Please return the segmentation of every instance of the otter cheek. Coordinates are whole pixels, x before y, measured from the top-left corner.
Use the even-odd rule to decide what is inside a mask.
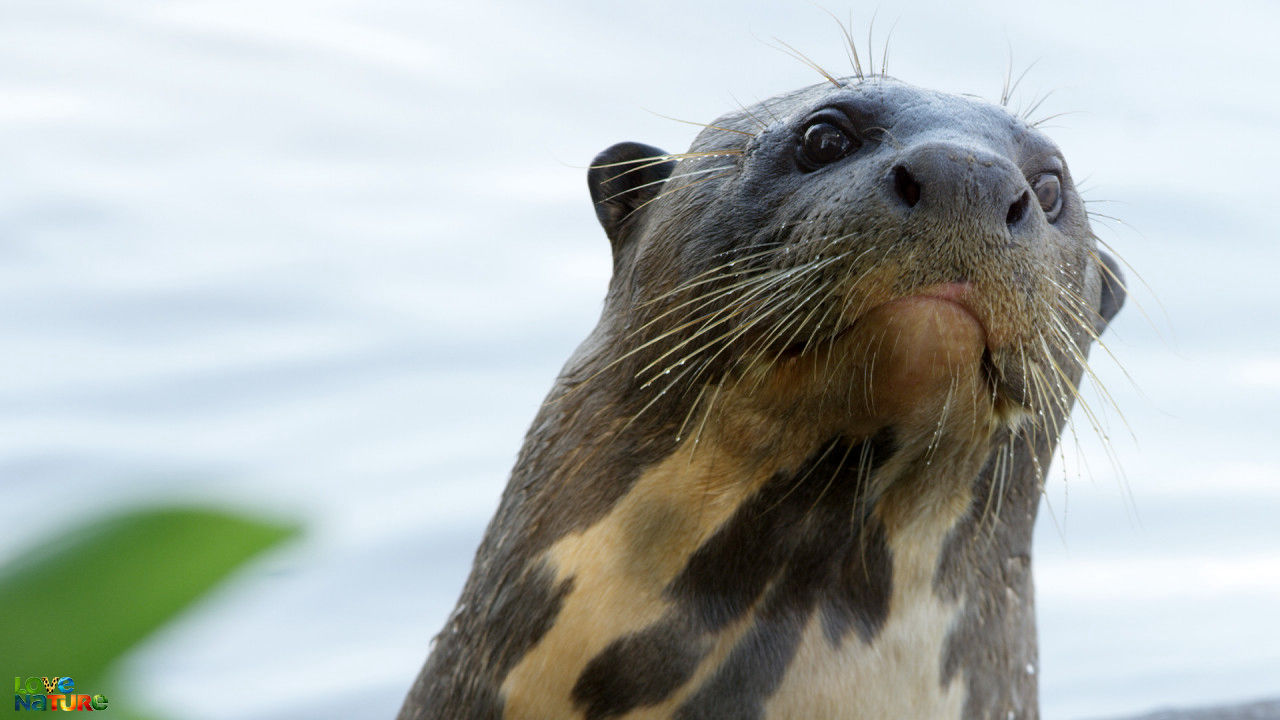
[[[913,297],[892,302],[874,309],[859,321],[867,352],[874,413],[888,419],[933,423],[949,397],[971,397],[973,383],[980,382],[981,360],[987,343],[983,328],[973,315],[955,303],[935,298]]]

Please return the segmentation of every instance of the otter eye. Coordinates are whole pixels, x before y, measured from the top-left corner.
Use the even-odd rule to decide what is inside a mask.
[[[852,153],[860,145],[846,131],[829,122],[819,120],[809,125],[804,131],[800,146],[799,159],[803,168],[807,170],[814,170],[821,166],[835,162]]]
[[[1055,220],[1062,206],[1061,181],[1057,175],[1051,173],[1047,173],[1037,177],[1033,183],[1033,190],[1043,211],[1050,222]]]

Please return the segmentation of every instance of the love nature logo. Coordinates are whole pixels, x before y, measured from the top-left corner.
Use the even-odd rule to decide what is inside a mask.
[[[24,680],[15,676],[15,710],[54,711],[90,711],[107,709],[108,699],[101,694],[89,695],[76,693],[74,680],[70,677],[29,677]]]

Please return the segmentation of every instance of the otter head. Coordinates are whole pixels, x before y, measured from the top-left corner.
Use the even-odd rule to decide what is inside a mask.
[[[615,145],[597,157],[588,177],[598,216],[613,246],[615,272],[608,301],[616,356],[646,392],[686,395],[710,381],[751,387],[755,404],[791,425],[819,426],[818,435],[893,426],[900,435],[937,433],[947,415],[977,440],[1031,417],[1063,417],[1071,404],[1088,347],[1118,310],[1125,296],[1118,266],[1098,247],[1065,159],[1058,147],[1037,129],[997,104],[916,88],[885,77],[812,86],[721,117],[705,127],[686,154],[673,155],[635,142]]]
[[[1065,160],[1045,135],[1001,107],[874,77],[805,88],[719,118],[678,156],[636,143],[617,144],[597,157],[588,175],[596,212],[613,246],[613,275],[599,324],[570,362],[535,420],[460,602],[405,706],[402,717],[441,716],[545,718],[678,717],[905,717],[1035,717],[1036,653],[1030,564],[1031,533],[1046,463],[1073,402],[1088,350],[1125,299],[1119,270],[1098,248]]]

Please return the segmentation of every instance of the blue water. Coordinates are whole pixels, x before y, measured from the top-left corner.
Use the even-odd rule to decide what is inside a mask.
[[[774,34],[836,68],[846,63],[834,25],[808,3],[497,4],[437,5],[391,1],[143,2],[7,0],[0,16],[0,282],[0,504],[55,497],[64,522],[140,502],[200,500],[305,522],[307,538],[257,563],[130,659],[130,697],[158,710],[214,688],[236,688],[236,701],[183,707],[178,716],[197,718],[376,717],[393,713],[455,597],[530,419],[563,360],[595,321],[609,268],[608,247],[588,204],[582,165],[610,143],[632,138],[679,150],[695,130],[645,111],[708,121],[724,110],[818,78],[765,43]],[[895,19],[889,72],[922,85],[997,97],[1011,48],[1019,69],[1040,58],[1017,96],[1025,104],[1054,89],[1042,112],[1070,112],[1051,127],[1098,212],[1123,219],[1096,228],[1145,278],[1106,340],[1124,367],[1095,351],[1098,372],[1124,417],[1088,391],[1107,421],[1108,450],[1083,415],[1052,480],[1037,539],[1042,704],[1047,718],[1079,718],[1280,693],[1280,463],[1274,458],[1280,400],[1280,246],[1270,193],[1279,161],[1280,95],[1264,87],[1280,74],[1280,54],[1271,38],[1280,10],[1268,4],[1229,1],[1204,5],[1082,3],[1066,8],[1003,2],[879,11],[876,54]],[[0,560],[55,528],[35,519],[0,524]],[[855,26],[865,30],[875,3],[854,3]]]

